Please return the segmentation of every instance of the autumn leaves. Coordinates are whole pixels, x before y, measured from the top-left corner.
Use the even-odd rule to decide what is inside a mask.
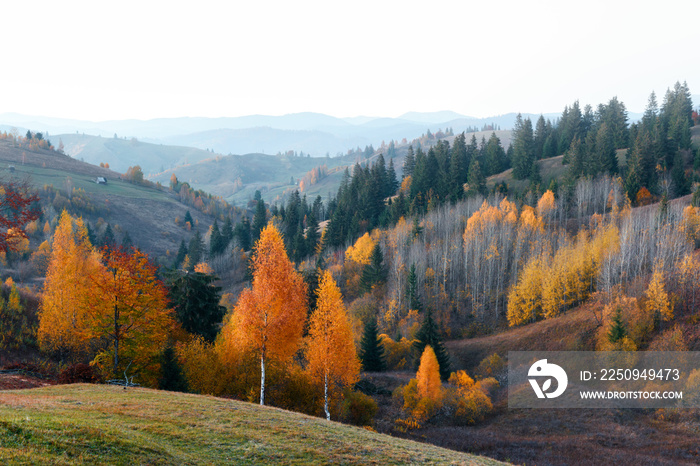
[[[105,376],[121,374],[128,366],[130,374],[138,374],[142,383],[152,383],[158,374],[159,356],[169,339],[182,340],[179,355],[189,373],[193,359],[215,356],[219,365],[211,365],[206,369],[223,374],[225,365],[239,365],[253,357],[260,363],[260,403],[265,404],[266,370],[272,362],[276,367],[301,363],[307,378],[323,389],[326,418],[330,418],[329,400],[343,387],[353,384],[358,378],[360,367],[347,314],[340,291],[329,271],[321,276],[316,309],[310,316],[308,337],[304,337],[307,314],[307,286],[288,258],[281,235],[271,223],[263,230],[252,258],[253,279],[251,287],[244,290],[213,346],[184,335],[169,305],[166,288],[156,276],[156,271],[145,255],[135,250],[96,250],[90,245],[84,223],[64,212],[54,235],[53,248],[40,311],[39,341],[44,351],[92,359]],[[248,367],[248,378],[257,371]]]
[[[253,353],[260,362],[260,404],[265,404],[265,385],[266,367],[270,360],[277,362],[290,362],[301,347],[305,345],[306,370],[312,379],[323,385],[326,417],[330,418],[329,397],[335,388],[350,385],[356,381],[360,370],[349,321],[340,291],[329,271],[322,275],[317,293],[317,306],[310,319],[309,336],[304,343],[303,332],[307,312],[306,285],[287,257],[282,237],[276,228],[270,223],[261,233],[253,261],[254,270],[252,287],[243,291],[234,310],[232,318],[222,330],[222,345],[235,353]]]
[[[38,336],[40,347],[46,352],[80,354],[91,358],[104,374],[120,375],[130,363],[131,374],[141,372],[147,380],[156,376],[159,354],[176,325],[172,311],[168,308],[167,291],[156,275],[156,269],[142,252],[114,250],[96,251],[90,243],[82,220],[73,218],[64,210],[54,236],[53,248],[40,309]]]

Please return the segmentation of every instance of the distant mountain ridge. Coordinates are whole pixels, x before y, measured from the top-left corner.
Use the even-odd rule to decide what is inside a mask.
[[[357,147],[378,146],[382,142],[412,140],[429,131],[435,132],[440,129],[451,128],[456,134],[468,129],[480,129],[490,124],[504,130],[512,129],[516,116],[516,112],[484,118],[476,118],[446,110],[434,112],[409,112],[395,118],[363,116],[342,118],[311,112],[294,113],[279,116],[259,115],[214,118],[200,117],[160,118],[148,120],[117,120],[97,122],[26,115],[11,113],[0,114],[0,130],[9,131],[13,126],[23,133],[29,130],[46,133],[51,137],[67,134],[81,134],[111,138],[137,138],[142,141],[157,144],[186,146],[204,150],[212,150],[221,154],[242,154],[256,152],[271,154],[290,151],[303,152],[312,156],[339,155]],[[553,121],[560,117],[561,113],[548,113],[543,116]],[[642,114],[629,112],[629,122],[637,121]],[[540,114],[522,113],[523,118],[529,118],[535,122]],[[700,96],[694,94],[693,101],[700,104]],[[172,165],[164,164],[165,169]]]

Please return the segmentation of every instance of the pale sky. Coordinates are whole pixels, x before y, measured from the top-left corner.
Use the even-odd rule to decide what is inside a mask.
[[[254,1],[61,1],[3,2],[0,41],[2,49],[0,112],[93,120],[195,116],[217,117],[256,114],[278,115],[306,111],[319,112],[341,117],[362,115],[394,117],[408,111],[450,110],[479,118],[511,112],[556,113],[575,100],[596,105],[616,95],[632,112],[641,112],[652,89],[658,93],[660,102],[667,87],[685,79],[693,94],[700,94],[700,1],[686,1],[471,1]]]

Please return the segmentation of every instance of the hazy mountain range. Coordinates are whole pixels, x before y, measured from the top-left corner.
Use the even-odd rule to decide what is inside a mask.
[[[14,126],[23,134],[28,129],[48,134],[54,144],[58,144],[57,138],[64,134],[81,134],[122,139],[137,138],[142,141],[160,144],[192,147],[225,155],[230,154],[262,153],[269,154],[290,151],[303,152],[312,156],[336,155],[354,147],[377,146],[383,141],[411,139],[422,136],[428,130],[435,132],[440,129],[452,128],[456,134],[470,127],[479,129],[488,124],[493,124],[505,130],[512,128],[516,113],[486,118],[475,118],[446,111],[426,113],[410,112],[395,118],[381,118],[365,117],[339,118],[317,113],[300,113],[277,116],[254,115],[230,118],[176,118],[145,120],[126,120],[97,122],[28,116],[16,114],[0,114],[0,130],[7,130]],[[560,114],[546,114],[545,118],[556,119]],[[540,115],[522,114],[536,120]]]

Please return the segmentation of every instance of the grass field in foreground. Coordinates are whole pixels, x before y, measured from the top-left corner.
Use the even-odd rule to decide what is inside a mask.
[[[207,396],[173,393],[146,389],[78,384],[24,390],[0,391],[0,461],[4,464],[28,463],[41,464],[232,464],[501,464],[496,461],[376,433],[367,430],[273,408]]]

